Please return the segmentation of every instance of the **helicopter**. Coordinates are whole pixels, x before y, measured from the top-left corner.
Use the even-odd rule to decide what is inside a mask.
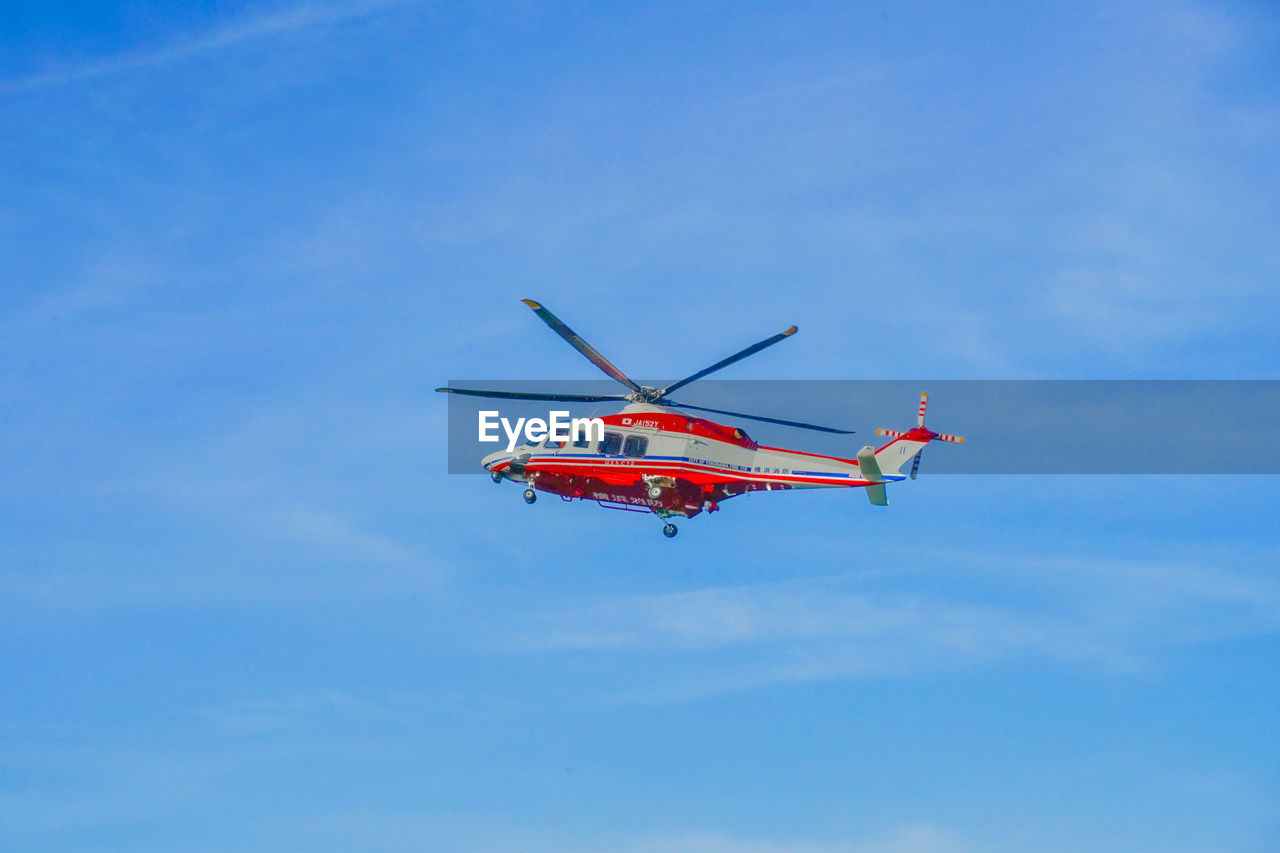
[[[672,518],[717,512],[725,500],[752,492],[815,488],[864,488],[872,505],[887,506],[886,484],[918,476],[923,448],[932,441],[962,443],[964,437],[934,432],[925,426],[928,393],[921,392],[916,425],[908,430],[876,429],[876,433],[891,439],[881,447],[863,446],[852,459],[762,445],[753,440],[741,427],[723,424],[691,413],[701,412],[847,436],[855,431],[694,405],[670,399],[673,392],[796,334],[796,325],[758,342],[706,368],[662,388],[638,385],[540,303],[523,299],[541,320],[597,367],[627,389],[627,394],[556,394],[441,387],[437,392],[486,398],[554,402],[625,402],[620,412],[594,419],[596,428],[575,429],[569,433],[552,433],[487,455],[480,462],[496,484],[508,480],[525,484],[523,500],[535,504],[539,491],[555,494],[566,501],[591,500],[604,507],[653,514],[665,522],[662,532],[669,539],[678,533]],[[909,474],[901,471],[910,462]]]

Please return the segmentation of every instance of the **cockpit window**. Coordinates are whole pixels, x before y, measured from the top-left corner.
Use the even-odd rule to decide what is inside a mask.
[[[591,442],[590,436],[586,432],[582,432],[573,440],[573,448],[584,449],[588,448]]]
[[[559,449],[565,446],[565,441],[557,440],[548,437],[545,444],[545,449]]]
[[[617,455],[621,449],[623,440],[622,435],[617,433],[606,432],[602,440],[599,445],[598,452],[603,455]]]
[[[648,438],[638,435],[631,435],[626,438],[623,454],[626,456],[638,458],[643,456],[647,453]]]

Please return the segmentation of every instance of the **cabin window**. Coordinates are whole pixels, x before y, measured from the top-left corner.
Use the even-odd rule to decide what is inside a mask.
[[[623,454],[629,457],[642,457],[647,453],[648,438],[637,435],[631,435],[626,438]]]
[[[579,449],[585,449],[589,447],[591,440],[589,433],[582,431],[578,435],[573,441],[572,446]]]
[[[598,452],[603,455],[617,455],[622,447],[623,439],[621,434],[616,433],[606,432],[602,440],[599,445]]]

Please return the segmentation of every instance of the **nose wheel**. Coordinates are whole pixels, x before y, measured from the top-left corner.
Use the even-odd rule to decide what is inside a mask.
[[[673,538],[677,535],[678,529],[674,523],[666,523],[662,530],[664,536],[669,539]]]
[[[503,479],[503,475],[499,471],[495,470],[491,472],[491,478],[494,483],[500,484]]]
[[[531,488],[524,490],[523,498],[527,504],[532,504],[536,502],[537,498],[536,492]]]

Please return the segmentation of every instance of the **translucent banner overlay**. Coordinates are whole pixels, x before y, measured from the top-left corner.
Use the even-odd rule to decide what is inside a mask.
[[[875,428],[907,429],[915,425],[921,390],[930,393],[926,424],[934,432],[965,436],[964,444],[933,444],[921,473],[934,474],[1280,474],[1280,380],[704,380],[672,394],[679,402],[857,431],[854,435],[835,435],[685,409],[681,413],[741,428],[762,445],[850,458],[864,445],[878,447],[890,439],[875,435]],[[494,431],[502,439],[494,443],[479,442],[479,412],[496,412],[514,424],[518,418],[548,418],[552,411],[569,412],[571,417],[599,417],[620,412],[627,403],[562,403],[480,398],[449,394],[448,399],[448,473],[483,474],[480,459],[508,444],[501,426]],[[449,387],[534,393],[617,394],[626,390],[610,380],[456,380]],[[662,388],[667,383],[649,380],[640,384]]]

